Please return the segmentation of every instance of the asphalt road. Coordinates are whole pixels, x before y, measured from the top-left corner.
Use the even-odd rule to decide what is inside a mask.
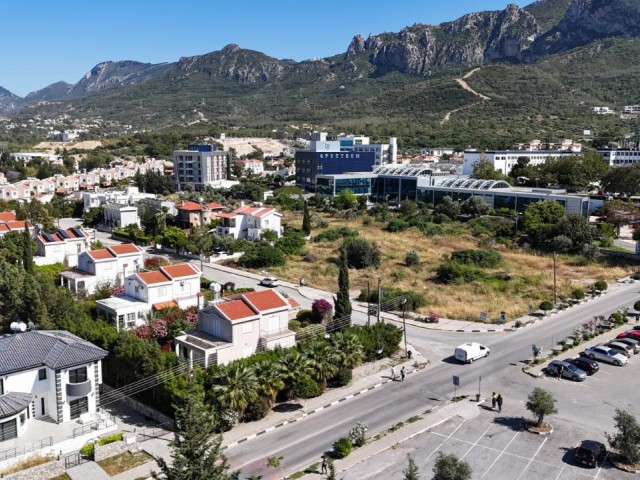
[[[452,339],[437,332],[415,328],[408,332],[410,336],[440,339],[440,348],[452,341],[461,343],[472,338],[484,343],[492,349],[490,357],[469,365],[456,364],[449,355],[433,363],[431,367],[413,376],[406,383],[392,383],[291,424],[229,449],[227,453],[233,469],[241,469],[244,475],[257,474],[269,478],[277,478],[280,474],[266,467],[266,458],[281,455],[285,473],[296,472],[317,461],[323,452],[330,450],[334,441],[343,436],[360,420],[369,426],[368,435],[373,435],[445,401],[453,396],[452,375],[459,375],[461,386],[458,393],[475,394],[478,390],[478,379],[482,376],[482,392],[484,396],[491,390],[501,391],[508,400],[527,396],[530,384],[521,372],[522,362],[531,358],[531,343],[549,348],[559,340],[570,335],[573,329],[598,315],[607,315],[618,308],[630,305],[640,297],[640,285],[626,284],[599,298],[560,313],[535,325],[517,331],[498,334],[459,334]],[[578,423],[583,417],[583,412],[572,413]]]

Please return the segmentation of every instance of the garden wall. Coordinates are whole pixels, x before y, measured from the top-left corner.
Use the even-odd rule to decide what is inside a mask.
[[[137,412],[160,423],[173,422],[173,419],[151,407],[130,397],[123,397],[119,400],[125,405]],[[102,390],[101,393],[105,394],[114,390],[113,388],[103,383],[101,386]]]

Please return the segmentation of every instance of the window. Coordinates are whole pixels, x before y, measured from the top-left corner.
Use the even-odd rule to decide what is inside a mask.
[[[47,378],[47,373],[46,368],[42,368],[44,369],[40,369],[38,373],[38,377],[39,381],[46,380]]]
[[[18,420],[14,419],[6,422],[0,423],[0,441],[3,441],[15,438],[17,437],[17,421]]]
[[[0,379],[0,395],[4,395],[4,379]]]
[[[82,367],[74,370],[69,370],[69,383],[75,384],[82,383],[87,381],[87,367]]]
[[[249,333],[253,331],[253,322],[247,322],[242,324],[242,333]]]
[[[79,418],[82,414],[88,412],[88,401],[87,397],[83,397],[69,402],[70,408],[70,418],[73,419]]]

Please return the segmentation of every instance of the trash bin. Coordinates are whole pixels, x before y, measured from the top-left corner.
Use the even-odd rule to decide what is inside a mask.
[[[477,395],[476,393],[476,402],[480,402],[480,396],[481,396],[479,392]]]

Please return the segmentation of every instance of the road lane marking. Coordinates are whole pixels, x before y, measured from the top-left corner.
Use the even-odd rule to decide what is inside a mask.
[[[560,471],[555,480],[559,480],[561,475],[562,475],[563,472],[565,467],[563,466]]]
[[[490,424],[489,426],[476,441],[477,442],[473,443],[461,458],[461,460],[465,458],[471,451],[472,449],[478,445],[479,441],[483,439],[490,429],[492,428],[493,424]]]
[[[537,455],[549,438],[547,436],[531,458],[526,466],[516,480],[520,480],[520,479],[524,474],[534,460]]]
[[[463,420],[461,424],[452,431],[450,435],[445,438],[429,455],[425,458],[424,462],[426,463],[432,455],[436,453],[448,439],[450,439],[457,430],[464,424],[466,420]]]
[[[498,456],[492,463],[482,476],[481,479],[485,477],[491,469],[497,462],[505,452],[511,444],[519,434],[521,432],[517,432],[505,447],[500,453]]]

